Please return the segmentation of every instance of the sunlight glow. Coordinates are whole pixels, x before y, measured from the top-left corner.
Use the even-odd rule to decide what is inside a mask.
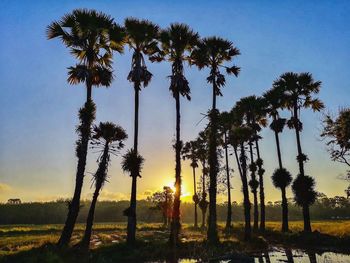
[[[181,190],[181,200],[188,202],[192,201],[192,196],[193,194],[187,190],[187,187],[185,183],[183,182],[182,181]],[[163,185],[170,187],[174,192],[174,194],[176,190],[175,188],[174,181],[169,181]]]

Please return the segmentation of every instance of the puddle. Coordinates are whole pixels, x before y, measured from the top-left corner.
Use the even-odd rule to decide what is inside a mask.
[[[308,252],[301,250],[276,248],[271,251],[258,254],[250,255],[251,256],[239,255],[240,254],[225,257],[225,260],[215,259],[210,260],[188,259],[169,260],[161,261],[153,261],[147,263],[195,263],[197,262],[224,263],[281,263],[285,262],[290,263],[334,263],[332,262],[341,263],[350,263],[350,254],[345,254],[330,252],[317,253],[313,252]]]
[[[267,253],[263,253],[259,256],[254,258],[254,263],[267,263],[271,262],[279,263],[283,262],[292,263],[329,263],[333,262],[342,263],[350,263],[350,255],[338,253],[330,252],[319,253],[302,251],[303,250],[279,249],[274,250]],[[225,261],[228,262],[234,262],[230,261]]]

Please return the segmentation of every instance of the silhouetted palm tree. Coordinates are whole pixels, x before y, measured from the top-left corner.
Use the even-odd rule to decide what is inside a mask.
[[[158,61],[165,60],[171,63],[172,67],[172,73],[169,77],[171,81],[169,90],[170,90],[175,100],[176,108],[176,129],[175,156],[176,161],[175,174],[175,185],[176,191],[175,191],[173,211],[170,238],[170,242],[175,245],[179,242],[179,234],[181,226],[180,219],[180,207],[181,185],[181,156],[182,142],[180,138],[180,96],[186,97],[190,101],[190,89],[189,84],[184,75],[184,70],[183,66],[184,62],[189,60],[189,55],[191,51],[197,43],[199,38],[198,34],[191,30],[187,25],[175,23],[170,25],[167,29],[163,30],[160,35],[161,46],[161,50],[158,55],[153,56],[153,60]]]
[[[282,133],[284,127],[286,123],[286,119],[280,117],[278,110],[282,108],[284,101],[284,94],[283,89],[274,88],[264,93],[264,98],[266,102],[267,110],[268,114],[272,117],[272,121],[270,127],[274,132],[277,150],[278,161],[279,163],[279,168],[275,170],[272,176],[272,179],[274,186],[281,189],[282,199],[282,231],[285,232],[289,231],[288,220],[288,204],[286,194],[286,189],[290,184],[292,180],[291,174],[283,167],[282,160],[280,145],[279,137],[279,133]]]
[[[264,99],[260,97],[256,99],[254,119],[254,124],[253,128],[255,133],[254,136],[256,150],[257,156],[256,164],[258,168],[257,172],[259,177],[259,187],[260,209],[260,231],[265,231],[265,223],[266,219],[265,208],[265,202],[264,179],[263,174],[264,176],[265,170],[263,167],[263,160],[260,153],[259,141],[261,138],[261,136],[257,134],[261,131],[261,127],[267,127],[266,110],[266,104]]]
[[[207,81],[212,84],[212,107],[209,114],[210,124],[209,149],[209,175],[210,179],[209,198],[209,216],[207,237],[210,243],[217,243],[218,241],[216,204],[217,186],[218,163],[217,150],[217,130],[218,112],[216,104],[216,96],[221,96],[222,94],[220,89],[225,85],[225,76],[220,71],[220,67],[225,68],[227,74],[233,74],[237,76],[239,72],[239,68],[235,66],[228,67],[223,64],[226,62],[231,62],[236,56],[240,54],[239,50],[229,41],[218,37],[209,37],[202,40],[194,50],[191,55],[191,63],[196,65],[201,69],[208,67],[210,71]]]
[[[298,73],[289,72],[281,75],[279,79],[274,82],[273,86],[283,90],[285,98],[285,107],[291,111],[291,118],[287,123],[288,127],[295,130],[298,154],[297,159],[299,166],[299,174],[293,183],[292,188],[295,195],[295,199],[298,205],[302,206],[304,221],[304,232],[311,232],[311,227],[309,210],[309,206],[314,202],[316,198],[314,188],[315,183],[313,178],[305,175],[304,168],[304,164],[307,160],[307,156],[302,151],[300,137],[300,133],[302,130],[302,124],[299,117],[299,113],[302,108],[310,108],[315,111],[319,111],[325,107],[319,99],[311,97],[313,94],[317,94],[319,92],[321,85],[321,81],[315,81],[310,73]]]
[[[232,228],[232,209],[231,194],[230,173],[228,154],[229,138],[229,131],[230,131],[233,124],[231,113],[227,112],[221,112],[219,116],[219,130],[223,137],[222,144],[225,154],[225,161],[226,179],[228,203],[227,206],[227,214],[225,230],[230,231]]]
[[[196,188],[196,168],[198,168],[198,161],[197,148],[196,141],[190,141],[185,143],[184,147],[182,149],[182,156],[184,160],[186,160],[184,159],[190,160],[190,164],[192,168],[193,176],[194,193],[193,198],[195,210],[194,215],[194,228],[198,228],[198,221],[197,208],[199,201],[199,199]]]
[[[249,185],[253,194],[254,205],[253,222],[253,226],[254,230],[258,230],[258,223],[259,217],[258,204],[257,191],[259,184],[256,178],[256,173],[257,167],[254,161],[254,157],[253,146],[254,137],[252,136],[249,141],[250,163],[249,167],[251,179],[249,182]],[[236,109],[245,120],[247,125],[253,129],[254,125],[255,111],[256,96],[250,96],[240,99],[236,104]]]
[[[257,230],[258,228],[258,220],[259,216],[258,212],[257,189],[259,186],[260,208],[261,212],[260,217],[260,230],[263,231],[265,230],[265,203],[264,184],[263,175],[265,171],[262,166],[263,166],[263,161],[261,157],[259,145],[259,141],[262,137],[258,134],[261,130],[261,127],[266,127],[267,123],[266,116],[266,104],[264,99],[259,97],[254,96],[250,96],[241,99],[237,104],[238,109],[245,118],[248,125],[253,129],[254,133],[249,144],[250,148],[250,152],[251,160],[250,168],[252,177],[250,184],[252,191],[254,195],[254,229]],[[253,142],[255,145],[257,155],[257,159],[254,163],[253,146]],[[259,177],[259,181],[256,180],[255,171]]]
[[[237,120],[232,127],[229,137],[230,143],[235,149],[240,148],[239,164],[238,166],[240,170],[240,174],[242,183],[243,201],[244,208],[245,226],[245,240],[249,240],[251,237],[251,215],[250,217],[251,204],[249,198],[249,193],[247,175],[247,163],[246,148],[246,144],[250,142],[251,138],[254,134],[252,128],[246,125],[242,125],[240,115],[235,108],[231,111],[236,113]]]
[[[285,232],[289,231],[288,220],[288,204],[286,196],[286,189],[290,184],[292,181],[292,176],[286,169],[282,167],[275,170],[272,176],[272,179],[274,186],[281,189],[282,197],[282,231]]]
[[[134,84],[135,100],[134,133],[134,142],[133,149],[128,152],[128,158],[135,160],[139,160],[138,145],[138,130],[139,108],[139,93],[142,87],[146,87],[149,83],[151,81],[152,75],[148,70],[146,65],[144,55],[148,56],[152,55],[158,51],[157,43],[157,39],[159,31],[158,26],[147,20],[141,20],[134,18],[128,18],[125,20],[126,42],[132,51],[133,52],[132,56],[131,69],[128,76],[128,80]],[[135,168],[130,169],[132,180],[130,207],[125,211],[125,215],[128,216],[127,237],[127,243],[132,245],[135,241],[136,229],[136,203],[137,181],[137,177],[140,176],[140,171],[136,169],[141,166],[136,162],[130,164],[136,164]],[[133,154],[135,155],[133,157],[129,156]]]
[[[78,159],[75,188],[73,197],[70,203],[67,218],[60,238],[58,242],[58,246],[65,246],[69,243],[79,211],[80,203],[80,197],[83,184],[89,138],[90,140],[91,126],[95,117],[95,105],[92,100],[92,87],[104,86],[109,87],[113,78],[111,69],[112,55],[112,51],[115,50],[121,53],[123,49],[124,32],[122,28],[115,24],[110,16],[93,10],[78,9],[66,15],[59,21],[55,21],[48,26],[47,31],[47,39],[60,38],[65,46],[69,48],[72,55],[78,59],[79,63],[74,67],[69,67],[68,78],[68,82],[71,84],[85,83],[87,92],[87,99],[84,107],[80,109],[79,115],[80,119],[80,123],[77,130],[79,137],[77,141],[76,152]]]
[[[85,232],[81,244],[82,248],[87,249],[89,248],[90,240],[92,232],[92,228],[94,219],[95,208],[99,194],[104,184],[107,180],[108,167],[110,160],[110,154],[118,154],[120,149],[124,147],[123,141],[127,139],[127,134],[123,128],[110,122],[101,123],[99,125],[94,127],[93,143],[93,148],[97,148],[101,151],[100,156],[98,159],[99,165],[97,170],[94,176],[95,189],[90,207],[88,214]]]
[[[207,197],[206,178],[208,175],[207,158],[208,160],[208,134],[207,130],[205,130],[200,132],[197,139],[196,138],[197,153],[198,159],[200,162],[202,166],[201,189],[201,197],[199,202],[199,206],[202,212],[202,220],[201,229],[204,229],[206,224],[206,213],[208,205],[208,202],[206,198]]]

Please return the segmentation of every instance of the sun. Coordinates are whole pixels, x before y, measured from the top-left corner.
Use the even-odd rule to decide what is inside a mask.
[[[181,190],[181,200],[188,202],[192,200],[192,193],[187,190],[187,187],[185,183],[183,182],[182,181]],[[176,190],[174,183],[174,181],[169,181],[165,184],[164,185],[169,187],[173,190],[174,194]]]

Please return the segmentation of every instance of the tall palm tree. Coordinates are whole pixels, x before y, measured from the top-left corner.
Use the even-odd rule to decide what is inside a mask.
[[[95,209],[98,197],[101,190],[104,184],[107,180],[107,176],[108,168],[110,160],[110,154],[116,155],[124,146],[123,141],[127,139],[127,135],[124,129],[117,125],[113,123],[109,122],[101,123],[97,126],[94,126],[93,131],[94,129],[93,142],[93,147],[98,149],[101,151],[100,156],[98,159],[99,165],[97,170],[94,176],[95,190],[88,214],[85,232],[81,244],[82,248],[87,249],[89,248],[90,241],[91,237],[94,218]]]
[[[250,96],[241,99],[237,104],[239,109],[245,117],[247,124],[253,129],[254,133],[249,144],[250,148],[250,152],[251,160],[250,168],[252,177],[250,184],[252,191],[254,195],[254,229],[257,230],[258,228],[258,220],[259,216],[258,212],[257,189],[259,186],[260,208],[260,219],[260,230],[263,231],[265,230],[265,202],[264,183],[263,176],[265,172],[263,168],[263,161],[261,157],[259,145],[259,141],[262,137],[258,134],[261,130],[261,127],[266,127],[267,123],[266,116],[266,104],[264,99],[259,97],[254,96]],[[256,147],[257,158],[254,163],[253,146],[254,142]],[[259,177],[259,181],[256,180],[256,171]]]
[[[260,209],[260,225],[259,227],[260,231],[265,231],[265,223],[266,219],[265,208],[265,201],[264,180],[264,176],[265,170],[263,167],[263,160],[261,156],[259,144],[259,140],[263,137],[257,134],[261,131],[261,127],[267,127],[266,110],[266,101],[261,97],[256,98],[254,120],[254,124],[253,129],[255,133],[254,137],[257,156],[256,164],[257,166],[257,171],[259,178],[259,187]]]
[[[208,174],[207,160],[208,158],[208,134],[207,130],[205,130],[200,132],[197,139],[196,138],[197,154],[198,159],[200,162],[202,167],[201,188],[201,197],[199,203],[199,208],[201,209],[202,213],[202,220],[201,229],[205,229],[206,221],[206,213],[208,205],[208,202],[206,198],[207,196],[206,178]]]
[[[185,24],[174,23],[160,33],[161,50],[157,55],[153,56],[153,60],[158,61],[166,60],[172,64],[172,72],[170,76],[170,90],[175,100],[176,110],[176,131],[175,154],[176,165],[175,168],[175,187],[176,189],[174,199],[173,211],[170,238],[170,242],[175,245],[178,244],[181,225],[180,220],[180,207],[181,185],[181,156],[182,142],[180,138],[180,99],[182,95],[184,97],[190,101],[190,89],[189,84],[184,75],[184,68],[183,66],[184,62],[189,60],[189,55],[191,51],[198,42],[199,36]]]
[[[76,144],[76,154],[78,158],[78,162],[76,174],[76,180],[73,198],[69,205],[68,213],[65,224],[58,245],[62,247],[68,245],[70,240],[79,211],[80,203],[80,197],[83,184],[88,147],[91,131],[91,126],[95,117],[95,105],[92,99],[92,87],[109,86],[113,80],[111,67],[113,50],[121,53],[123,49],[124,32],[122,28],[116,24],[110,16],[93,10],[81,9],[76,9],[71,13],[66,15],[59,21],[55,21],[47,27],[47,39],[60,38],[64,45],[69,48],[72,55],[77,58],[78,62],[76,66],[69,68],[68,75],[68,82],[71,84],[85,83],[87,94],[86,102],[84,106],[79,112],[80,123],[77,130],[79,137]]]
[[[230,231],[232,228],[232,211],[231,192],[230,175],[229,160],[228,156],[229,136],[229,131],[230,131],[233,124],[232,121],[231,113],[227,112],[221,112],[219,116],[219,130],[223,137],[222,144],[225,154],[225,165],[226,175],[227,195],[227,199],[228,203],[227,208],[227,214],[225,230]]]
[[[314,188],[315,183],[312,177],[305,175],[304,164],[307,160],[307,156],[303,152],[301,146],[300,133],[302,130],[302,123],[299,116],[301,108],[310,108],[314,111],[319,111],[324,108],[323,103],[317,98],[313,98],[313,94],[317,94],[319,92],[321,85],[321,81],[315,81],[310,73],[298,73],[288,72],[281,75],[279,79],[274,82],[273,87],[278,88],[283,90],[285,98],[285,102],[284,107],[291,111],[291,118],[287,123],[288,127],[295,130],[298,154],[297,159],[299,166],[299,174],[293,183],[292,188],[295,195],[295,199],[298,205],[302,206],[304,222],[304,232],[311,232],[311,228],[309,206],[315,201],[316,195]]]
[[[132,51],[133,52],[132,56],[131,69],[128,76],[128,80],[134,84],[135,101],[134,102],[135,111],[134,120],[134,142],[133,149],[129,151],[125,157],[131,158],[135,162],[131,162],[136,166],[130,170],[132,179],[130,206],[125,212],[125,214],[128,218],[127,231],[127,243],[130,245],[134,244],[136,233],[136,204],[137,182],[137,177],[140,176],[140,171],[136,169],[142,166],[140,163],[136,163],[137,160],[141,160],[138,151],[138,132],[139,110],[139,93],[142,87],[146,87],[152,79],[152,73],[148,71],[145,60],[145,56],[150,56],[158,51],[157,43],[157,39],[159,32],[158,26],[147,20],[141,20],[134,18],[127,18],[124,24],[126,32],[126,42]],[[130,157],[131,153],[135,156]]]
[[[241,123],[242,118],[238,118],[234,123],[231,129],[229,137],[230,143],[235,149],[240,148],[240,153],[238,165],[240,173],[242,183],[243,201],[244,208],[245,226],[245,240],[249,240],[251,237],[251,214],[250,216],[251,204],[249,198],[249,193],[247,175],[247,163],[246,148],[246,144],[249,144],[250,140],[254,133],[251,127],[250,127]],[[237,118],[240,115],[235,107],[231,112],[235,112]]]
[[[279,137],[279,133],[282,133],[286,123],[286,119],[280,117],[278,110],[282,108],[283,104],[284,94],[283,89],[273,88],[263,94],[267,107],[268,116],[272,117],[272,121],[270,125],[270,129],[274,132],[276,144],[279,168],[275,170],[272,176],[272,179],[274,186],[281,189],[282,199],[282,232],[286,232],[289,231],[288,216],[288,204],[286,194],[286,189],[290,184],[292,180],[291,174],[283,167],[282,160]]]
[[[249,167],[251,179],[249,182],[249,185],[253,194],[254,205],[253,222],[254,222],[253,227],[255,231],[258,230],[259,213],[258,209],[258,205],[257,190],[259,186],[259,182],[256,178],[256,173],[257,167],[254,158],[253,145],[254,137],[252,136],[249,141],[250,163]],[[236,109],[245,120],[247,124],[252,130],[254,126],[255,112],[255,107],[254,103],[256,102],[256,96],[250,96],[240,99],[236,104]]]
[[[194,208],[194,228],[198,229],[198,220],[197,207],[199,202],[199,198],[197,193],[196,184],[196,168],[198,168],[198,161],[197,148],[196,141],[190,141],[185,143],[184,147],[182,149],[182,156],[184,160],[186,159],[191,161],[190,165],[192,169],[193,176],[194,196],[193,194]]]
[[[200,70],[207,66],[210,70],[210,74],[207,78],[208,83],[212,84],[212,107],[209,114],[210,124],[209,149],[209,176],[210,180],[209,197],[209,215],[207,237],[210,243],[218,243],[216,204],[217,186],[218,163],[217,148],[218,111],[216,104],[216,96],[222,96],[221,89],[225,84],[225,76],[220,72],[220,68],[225,68],[227,74],[238,76],[240,69],[236,66],[225,66],[225,62],[231,62],[236,56],[240,54],[239,50],[229,41],[218,37],[209,37],[202,40],[193,51],[191,55],[191,63],[197,65]]]

